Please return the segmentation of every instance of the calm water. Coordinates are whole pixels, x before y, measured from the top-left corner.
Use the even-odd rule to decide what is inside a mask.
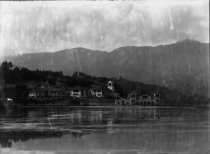
[[[15,109],[1,110],[0,117],[0,154],[9,154],[13,153],[18,154],[34,154],[45,153],[49,154],[54,153],[97,154],[134,154],[148,154],[153,153],[157,154],[185,153],[189,154],[210,153],[210,118],[209,109],[187,108],[161,108],[139,107],[46,107],[26,108],[23,107]]]

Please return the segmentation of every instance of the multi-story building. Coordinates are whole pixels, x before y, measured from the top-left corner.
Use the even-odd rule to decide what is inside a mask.
[[[91,89],[90,90],[93,97],[103,97],[103,92],[101,87],[99,86],[93,85]]]
[[[64,88],[47,87],[40,87],[42,88],[38,87],[40,88],[35,88],[30,91],[29,94],[29,98],[61,98],[65,97],[65,92]]]
[[[79,97],[77,98],[84,97],[89,97],[91,93],[90,94],[90,89],[88,88],[78,86],[69,88],[68,89],[67,91],[69,92],[67,92],[69,96],[74,97]]]
[[[127,99],[123,98],[119,99],[115,101],[115,104],[120,105],[149,105],[147,106],[159,105],[160,103],[160,94],[158,93],[142,93],[138,94],[137,92],[133,91],[129,93]]]

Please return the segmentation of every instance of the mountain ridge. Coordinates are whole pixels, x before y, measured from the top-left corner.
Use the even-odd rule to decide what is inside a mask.
[[[74,50],[82,49],[83,51],[83,49],[93,52],[97,51],[102,52],[109,53],[117,51],[118,49],[125,48],[133,47],[136,48],[153,48],[165,46],[181,43],[188,42],[194,42],[209,45],[210,43],[203,42],[197,41],[199,40],[189,39],[182,39],[184,40],[179,40],[175,42],[166,44],[162,44],[153,46],[145,45],[139,46],[131,45],[119,47],[110,51],[99,50],[91,49],[83,47],[82,47],[66,48],[61,50],[50,52],[39,52],[25,53],[12,55],[4,57],[4,59],[5,59],[16,56],[26,55],[35,54],[39,54],[44,53],[44,54],[48,53],[52,54],[50,53],[65,52],[66,52]]]

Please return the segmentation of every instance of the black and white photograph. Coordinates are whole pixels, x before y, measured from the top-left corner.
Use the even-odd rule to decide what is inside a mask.
[[[209,12],[209,0],[101,0],[27,1],[0,1],[0,154],[210,154],[210,89]]]

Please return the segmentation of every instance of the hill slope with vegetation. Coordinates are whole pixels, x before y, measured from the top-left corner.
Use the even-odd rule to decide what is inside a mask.
[[[37,70],[33,71],[26,68],[20,68],[14,65],[10,62],[5,61],[1,64],[0,69],[0,83],[2,88],[0,97],[8,97],[12,95],[15,98],[27,99],[29,89],[31,83],[40,84],[47,83],[52,86],[72,87],[76,86],[87,87],[91,87],[91,85],[99,85],[103,89],[107,86],[107,82],[111,79],[114,83],[115,87],[115,91],[119,93],[121,97],[126,97],[129,92],[134,90],[140,93],[142,92],[149,93],[160,93],[162,101],[162,105],[173,106],[189,106],[206,104],[207,102],[206,98],[198,95],[193,97],[186,96],[174,90],[171,90],[165,87],[152,84],[146,84],[139,82],[132,81],[122,78],[123,77],[118,78],[96,77],[80,72],[75,72],[70,76],[65,75],[61,72],[57,72],[41,70]]]

